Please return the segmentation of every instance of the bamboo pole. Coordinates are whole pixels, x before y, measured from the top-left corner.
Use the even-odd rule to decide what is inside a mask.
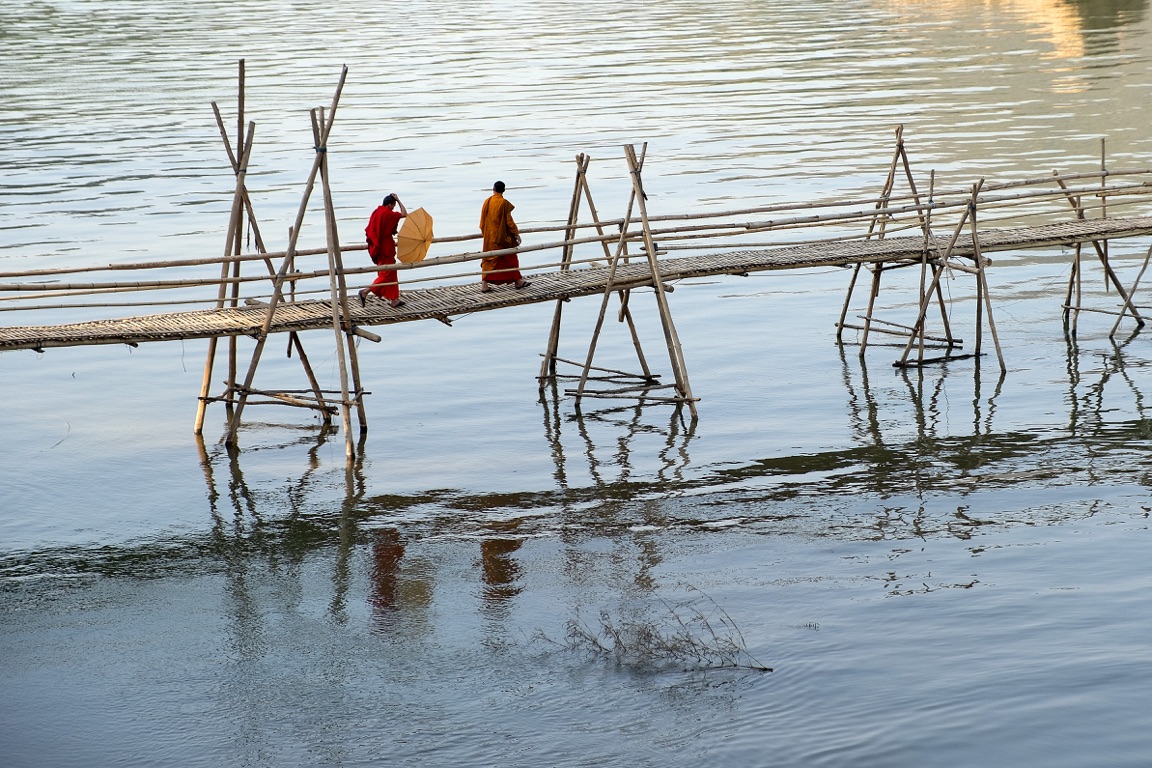
[[[998,338],[986,276],[985,263],[980,251],[980,241],[977,226],[977,200],[980,186],[983,182],[982,178],[973,188],[972,202],[972,211],[969,217],[969,223],[973,247],[973,255],[979,271],[977,278],[977,301],[975,353],[979,358],[981,341],[981,296],[987,312],[988,327],[993,341],[1001,371],[1006,372],[1006,366]]]
[[[538,376],[539,387],[543,390],[547,378],[556,376],[556,356],[558,352],[563,305],[567,299],[561,297],[556,303],[546,349]],[[576,230],[575,225],[578,219],[582,188],[590,158],[581,153],[576,156],[577,169],[568,217],[568,226],[565,232],[565,240],[569,241],[574,238]],[[568,271],[574,247],[567,243],[563,248],[560,271]]]
[[[928,289],[929,294],[921,298],[918,316],[913,328],[919,329],[925,321],[928,308],[931,302],[930,294],[937,289],[945,270],[941,269],[935,272],[932,283]],[[967,208],[957,223],[950,239],[940,260],[942,264],[947,264],[958,240],[968,217],[971,213],[971,208]],[[907,359],[918,333],[914,332],[910,336],[899,360],[893,364],[897,367],[904,367],[908,366]]]
[[[325,227],[329,249],[329,281],[331,293],[332,317],[341,387],[342,403],[341,409],[345,438],[346,456],[350,461],[355,455],[355,445],[352,437],[349,383],[349,361],[345,358],[354,355],[354,340],[350,332],[351,321],[339,252],[339,241],[335,214],[329,179],[327,145],[319,143],[322,138],[326,139],[331,127],[329,122],[322,131],[320,126],[324,121],[323,108],[310,111],[314,136],[318,146],[322,146],[321,155],[320,175],[325,215]],[[361,432],[367,431],[366,418],[360,402],[359,415]],[[356,374],[356,385],[357,401],[360,401],[358,379]],[[353,358],[352,366],[358,373],[358,368]],[[349,349],[346,356],[345,343]]]
[[[299,360],[304,370],[314,396],[316,400],[323,408],[323,423],[326,428],[331,425],[331,413],[324,397],[324,393],[320,386],[306,353],[297,333],[289,332],[289,356],[294,346]]]
[[[1091,241],[1094,249],[1105,271],[1105,288],[1111,280],[1124,302],[1124,306],[1131,311],[1139,327],[1143,327],[1145,321],[1132,302],[1127,292],[1110,264],[1108,252],[1108,239],[1104,239],[1102,244],[1098,241]],[[1066,198],[1075,211],[1077,220],[1085,220],[1086,216],[1084,208],[1079,197],[1073,197],[1067,187],[1062,180],[1058,179],[1057,181]],[[1079,244],[1077,244],[1077,267],[1079,267]],[[1078,283],[1077,294],[1078,298],[1077,307],[1079,307],[1079,298],[1080,292]],[[1077,280],[1082,279],[1078,268],[1077,269]],[[1101,183],[1105,181],[1105,176],[1101,174]]]
[[[235,167],[237,168],[232,208],[226,240],[225,255],[230,254],[236,240],[240,237],[241,197],[249,154],[251,150],[255,124],[251,123],[249,127],[249,140],[246,144],[246,150]],[[207,402],[206,398],[210,390],[218,337],[214,336],[209,339],[209,343],[194,426],[194,434],[202,434]],[[222,281],[219,287],[216,308],[223,308],[226,298],[226,286],[222,279],[227,275],[228,267],[226,263],[222,265],[221,274]],[[235,380],[230,380],[229,391],[232,384]]]
[[[250,388],[272,323],[276,307],[281,299],[283,284],[301,228],[307,205],[322,163],[321,146],[317,146],[315,159],[306,184],[293,229],[293,235],[288,247],[287,254],[276,276],[273,293],[252,357],[244,383],[244,388]],[[333,123],[340,96],[347,76],[348,68],[344,65],[332,102],[329,119],[325,126],[322,138],[322,144],[326,144],[329,132]],[[246,396],[242,394],[232,417],[225,442],[229,445],[235,445]]]
[[[694,420],[697,418],[696,402],[688,378],[681,344],[671,314],[664,286],[660,274],[657,252],[647,215],[646,200],[641,178],[641,167],[638,163],[634,146],[625,144],[624,149],[635,193],[635,198],[643,229],[647,260],[652,274],[656,298],[675,379],[678,396],[683,402],[687,402]]]
[[[1152,247],[1147,252],[1140,270],[1129,291],[1129,295],[1134,302],[1137,288],[1147,269],[1151,257],[1152,259]],[[1125,311],[1128,305],[1127,303],[1122,309],[1109,334],[1109,338],[1112,338],[1116,333],[1125,315]],[[1138,327],[1143,326],[1137,318]]]

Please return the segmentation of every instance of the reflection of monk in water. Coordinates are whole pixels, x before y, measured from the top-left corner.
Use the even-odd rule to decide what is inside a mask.
[[[373,556],[370,603],[374,620],[378,622],[386,619],[397,607],[397,584],[400,562],[404,555],[404,545],[399,533],[393,529],[380,529],[372,532],[373,538],[372,548]]]
[[[488,539],[481,542],[482,577],[485,585],[484,596],[486,600],[502,601],[518,595],[522,588],[517,582],[520,575],[520,566],[510,555],[522,546],[522,539]]]

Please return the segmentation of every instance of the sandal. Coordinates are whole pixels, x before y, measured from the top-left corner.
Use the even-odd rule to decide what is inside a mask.
[[[392,308],[398,308],[405,305],[407,303],[401,299],[397,299],[395,300],[391,300],[389,303]]]
[[[482,293],[486,293],[491,292],[494,290],[491,284],[487,282],[483,282],[481,289],[480,289]]]
[[[522,279],[514,283],[514,287],[519,290],[531,285],[530,281]]]
[[[360,306],[363,308],[366,306],[366,290],[363,290],[357,293]]]

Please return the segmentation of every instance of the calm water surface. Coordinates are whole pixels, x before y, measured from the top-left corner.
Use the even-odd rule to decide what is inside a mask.
[[[1146,332],[1107,338],[1111,319],[1084,313],[1076,340],[1065,339],[1059,315],[1070,255],[1056,251],[999,256],[990,277],[1009,373],[987,360],[897,373],[894,347],[836,347],[833,326],[849,276],[844,269],[682,283],[671,299],[701,413],[695,425],[665,407],[586,406],[581,417],[561,391],[538,392],[534,381],[552,310],[544,305],[386,330],[383,344],[360,346],[371,428],[356,466],[345,468],[342,440],[295,413],[250,409],[235,457],[218,445],[225,414],[210,409],[203,446],[190,434],[205,342],[0,354],[0,764],[16,766],[192,765],[1145,766],[1152,751],[1149,578],[1152,356]],[[626,188],[620,144],[649,141],[645,178],[654,215],[876,192],[887,170],[895,126],[903,123],[914,170],[957,184],[1098,169],[1103,137],[1110,167],[1148,167],[1151,19],[1146,0],[954,2],[482,3],[335,4],[263,2],[0,2],[0,160],[0,270],[198,256],[222,249],[233,181],[209,105],[217,100],[234,133],[237,59],[247,60],[247,116],[258,124],[249,184],[269,247],[283,247],[313,155],[306,109],[328,103],[343,63],[350,71],[329,151],[342,240],[357,241],[367,214],[387,190],[436,213],[438,235],[470,233],[490,182],[505,179],[523,226],[565,218],[575,154],[593,155],[592,185],[602,216],[620,215]],[[775,671],[685,669],[652,656],[600,657],[565,632],[600,620],[672,634],[681,619],[717,606],[733,621],[749,654]],[[560,354],[580,358],[597,307],[572,303]],[[625,335],[612,327],[596,358],[605,366],[635,367]],[[320,376],[336,376],[329,334],[305,338]],[[1131,283],[1147,243],[1112,244],[1123,279]],[[662,347],[656,316],[633,299],[652,359]],[[260,377],[291,387],[296,361],[265,359]],[[969,334],[968,283],[948,283],[956,321]],[[907,290],[884,293],[886,316],[908,315]],[[1115,302],[1090,270],[1088,304]],[[319,244],[323,232],[314,218],[303,239]]]

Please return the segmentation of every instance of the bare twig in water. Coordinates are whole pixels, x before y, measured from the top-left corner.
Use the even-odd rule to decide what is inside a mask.
[[[747,650],[745,639],[733,620],[715,601],[698,589],[688,586],[689,598],[676,602],[660,597],[665,611],[654,619],[632,619],[612,616],[608,610],[601,610],[597,622],[592,626],[579,615],[567,623],[563,645],[569,650],[610,661],[621,667],[696,670],[730,668],[769,672],[773,670],[756,660]],[[541,633],[543,640],[554,642]]]

